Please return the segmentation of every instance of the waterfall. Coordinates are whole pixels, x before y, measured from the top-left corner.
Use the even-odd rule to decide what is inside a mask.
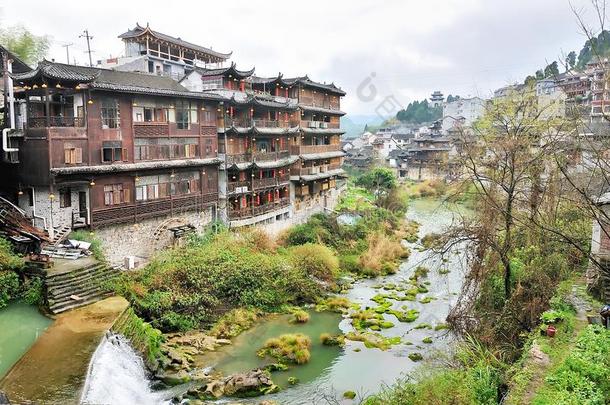
[[[165,403],[167,393],[161,392],[154,392],[151,388],[144,363],[140,356],[131,346],[128,340],[121,335],[115,334],[109,332],[104,338],[96,350],[90,362],[86,380],[81,399],[81,404],[119,404],[123,405],[160,404]]]

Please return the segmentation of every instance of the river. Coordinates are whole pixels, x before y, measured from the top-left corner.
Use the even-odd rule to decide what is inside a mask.
[[[283,404],[302,404],[323,403],[327,400],[340,399],[345,391],[355,391],[360,399],[376,392],[384,385],[390,385],[427,362],[450,350],[451,336],[447,331],[430,328],[416,329],[419,324],[441,325],[458,296],[463,280],[463,258],[459,251],[451,252],[445,261],[431,256],[428,251],[421,251],[419,243],[408,243],[412,255],[401,264],[397,273],[387,277],[357,281],[345,296],[364,307],[377,307],[371,298],[385,291],[381,286],[406,282],[418,266],[426,266],[431,270],[424,279],[429,292],[417,295],[418,301],[392,301],[392,308],[399,309],[403,306],[420,311],[418,319],[411,323],[398,322],[394,315],[384,314],[384,318],[394,323],[394,328],[382,329],[381,334],[390,337],[401,336],[402,342],[385,351],[375,348],[366,348],[363,343],[347,340],[344,348],[324,347],[319,342],[319,335],[324,332],[335,333],[353,331],[350,320],[331,313],[312,313],[309,323],[295,325],[289,322],[287,316],[276,316],[260,324],[236,338],[232,344],[207,357],[210,366],[226,374],[245,371],[265,364],[255,353],[267,338],[286,333],[302,333],[310,336],[313,343],[311,360],[308,364],[294,367],[290,371],[273,373],[273,380],[283,388],[281,392],[267,397]],[[97,399],[105,398],[109,403],[138,403],[138,399],[163,402],[163,398],[152,393],[149,382],[133,381],[143,379],[142,364],[134,352],[105,340],[94,356],[84,398]],[[419,237],[434,232],[439,233],[452,222],[453,212],[437,202],[429,200],[415,200],[410,203],[407,217],[420,223]],[[424,362],[413,362],[407,355],[415,352],[423,354]],[[300,381],[292,387],[287,383],[288,377],[296,377]],[[420,303],[423,297],[430,297],[430,303]],[[432,338],[432,343],[423,343],[424,338]],[[251,401],[260,403],[260,397]]]

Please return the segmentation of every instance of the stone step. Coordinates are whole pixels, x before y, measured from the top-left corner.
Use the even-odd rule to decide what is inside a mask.
[[[107,267],[103,264],[97,265],[99,266],[92,267],[85,271],[75,271],[69,274],[66,274],[61,277],[55,277],[45,279],[47,287],[58,287],[63,285],[72,283],[89,278],[97,273],[106,271]]]
[[[103,292],[98,292],[100,293],[90,295],[85,297],[81,297],[80,296],[81,300],[77,301],[72,300],[73,303],[68,303],[60,305],[56,305],[50,308],[50,309],[53,314],[57,314],[69,310],[74,309],[97,302],[112,295],[111,293]]]
[[[103,283],[112,279],[116,277],[116,274],[107,273],[95,278],[91,279],[86,282],[64,287],[65,288],[48,290],[48,298],[49,302],[56,301],[71,295],[80,295],[86,292],[94,290],[102,290],[103,286],[102,285]]]

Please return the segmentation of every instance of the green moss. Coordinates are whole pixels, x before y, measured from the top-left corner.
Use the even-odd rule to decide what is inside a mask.
[[[309,313],[307,311],[297,308],[294,309],[290,311],[293,317],[291,321],[295,323],[305,323],[309,321],[310,317]]]
[[[210,331],[210,335],[220,338],[229,339],[239,335],[244,331],[252,327],[259,318],[261,312],[252,308],[237,308],[223,315],[214,325]]]
[[[293,385],[297,384],[299,381],[299,379],[293,376],[289,376],[287,382],[289,383],[287,384]]]
[[[122,315],[118,318],[112,327],[112,330],[123,335],[130,340],[131,345],[142,354],[147,365],[152,370],[157,369],[159,363],[163,361],[165,356],[161,353],[161,345],[164,340],[162,333],[137,316],[131,307],[124,311]]]
[[[356,393],[353,391],[347,391],[343,393],[343,397],[347,399],[354,399],[356,397]]]
[[[400,344],[402,338],[398,337],[386,337],[378,333],[368,332],[350,332],[346,335],[346,339],[354,341],[358,341],[363,342],[366,348],[377,348],[385,351],[393,345]]]
[[[404,311],[397,310],[393,309],[387,311],[387,313],[394,315],[400,322],[408,322],[406,323],[414,322],[419,316],[419,311],[412,309]]]
[[[320,340],[323,345],[330,346],[343,346],[345,342],[345,336],[341,334],[337,335],[332,335],[328,333],[322,333],[320,336]]]
[[[421,323],[414,327],[416,328],[413,329],[432,329],[432,326],[428,323]]]
[[[443,323],[435,325],[434,330],[437,331],[449,329],[451,327],[446,323]]]
[[[408,356],[412,361],[417,362],[423,360],[423,356],[419,353],[415,352],[414,353],[410,353]]]
[[[431,344],[433,341],[431,337],[426,337],[421,341],[426,344]]]

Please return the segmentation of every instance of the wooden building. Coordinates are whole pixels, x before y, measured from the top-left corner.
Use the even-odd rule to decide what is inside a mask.
[[[25,114],[20,120],[24,125],[14,133],[19,137],[17,159],[5,164],[9,176],[3,176],[5,190],[10,188],[17,197],[20,207],[51,232],[82,226],[97,227],[122,223],[137,223],[145,219],[183,212],[207,209],[216,204],[218,196],[218,168],[216,118],[220,97],[210,94],[192,93],[169,77],[67,65],[43,61],[33,71],[13,75],[16,97]]]

